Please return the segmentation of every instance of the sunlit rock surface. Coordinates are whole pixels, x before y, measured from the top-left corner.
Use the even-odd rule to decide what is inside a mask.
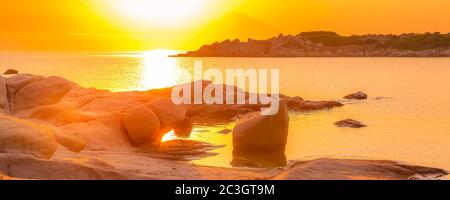
[[[40,158],[50,159],[56,150],[57,146],[52,130],[47,127],[41,126],[28,121],[0,114],[0,152],[7,153],[16,154],[16,153],[29,155]]]
[[[163,136],[163,135],[160,131],[160,120],[152,110],[143,105],[139,105],[134,107],[127,111],[124,120],[125,126],[128,132],[128,134],[133,145],[140,145],[145,143],[149,143],[160,142]]]
[[[275,115],[262,115],[258,112],[248,114],[241,118],[233,130],[233,152],[237,153],[241,152],[246,153],[250,152],[257,153],[280,152],[284,152],[288,134],[289,118],[287,104],[284,100],[280,102],[279,112]]]
[[[49,105],[53,104],[58,103],[65,94],[73,87],[74,83],[58,77],[48,77],[48,78],[29,84],[20,89],[15,95],[14,100],[14,105],[15,109],[20,109],[29,108],[38,105]]]
[[[0,165],[0,176],[13,179],[169,179],[353,179],[407,179],[411,178],[426,179],[438,178],[447,173],[443,170],[405,165],[389,162],[384,166],[376,165],[371,161],[359,161],[358,165],[346,160],[328,160],[325,164],[320,160],[297,162],[302,164],[289,164],[284,155],[284,147],[286,143],[288,119],[287,111],[306,112],[316,110],[335,108],[344,105],[336,101],[308,101],[298,97],[279,96],[283,102],[279,114],[271,117],[264,117],[254,113],[270,105],[256,104],[232,105],[174,105],[170,98],[172,88],[166,88],[141,92],[121,92],[117,93],[93,88],[84,88],[60,77],[44,77],[26,74],[19,74],[0,78]],[[238,168],[223,168],[199,166],[184,162],[217,154],[212,150],[223,147],[212,144],[184,139],[178,139],[162,142],[160,138],[167,132],[171,132],[180,137],[189,137],[192,128],[200,124],[212,125],[217,123],[232,122],[241,119],[236,131],[236,149],[245,149],[254,145],[267,153],[263,156],[237,150],[233,155],[232,165]],[[141,136],[150,138],[151,142],[136,147],[133,143],[141,143]],[[273,157],[269,150],[279,151]],[[320,166],[326,166],[327,173],[321,170]],[[306,164],[311,167],[302,171]],[[399,166],[403,170],[394,170]],[[146,108],[154,113],[146,112]],[[156,131],[158,123],[160,131]],[[204,85],[212,84],[205,81]]]

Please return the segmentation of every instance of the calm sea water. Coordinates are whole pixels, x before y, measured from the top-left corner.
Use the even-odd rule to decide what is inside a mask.
[[[87,87],[93,87],[115,91],[140,90],[170,86],[178,83],[182,83],[187,80],[178,74],[180,68],[192,69],[194,60],[202,60],[205,68],[214,67],[221,69],[231,67],[280,68],[281,92],[293,96],[301,96],[306,99],[319,100],[340,100],[344,95],[361,90],[369,94],[370,98],[366,101],[343,101],[346,105],[338,109],[306,113],[291,113],[291,121],[286,156],[288,160],[303,160],[323,157],[371,159],[385,159],[450,169],[450,58],[167,58],[165,50],[143,53],[117,54],[61,54],[39,53],[0,53],[0,71],[12,68],[28,73],[61,76]],[[232,129],[233,123],[215,127],[196,127],[191,138],[227,146],[213,151],[219,155],[195,161],[195,164],[219,166],[229,166],[232,159],[231,134],[227,135],[216,133],[225,128]],[[337,128],[333,122],[349,118],[359,120],[367,124],[368,128],[358,129]]]

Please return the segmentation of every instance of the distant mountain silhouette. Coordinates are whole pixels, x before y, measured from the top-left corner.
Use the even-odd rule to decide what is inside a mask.
[[[222,40],[225,38],[229,38],[245,40],[249,38],[260,39],[266,38],[275,35],[280,32],[280,31],[260,21],[245,14],[236,11],[232,11],[224,16],[218,20],[213,21],[202,28],[200,32],[197,34],[196,38],[201,38],[209,42],[213,41]]]

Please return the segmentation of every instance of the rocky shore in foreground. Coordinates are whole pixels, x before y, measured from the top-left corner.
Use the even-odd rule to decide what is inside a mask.
[[[210,45],[205,45],[196,51],[191,51],[184,54],[180,54],[174,57],[450,57],[450,33],[446,34],[437,33],[388,35],[365,35],[341,36],[332,32],[306,32],[295,35],[281,35],[265,40],[260,40],[248,39],[248,41],[232,40],[226,40],[222,42],[216,42]]]
[[[164,134],[171,131],[180,138],[187,138],[196,124],[211,125],[219,123],[239,121],[233,133],[234,157],[241,158],[249,155],[249,149],[262,149],[266,151],[284,153],[289,120],[288,111],[303,112],[307,111],[329,109],[344,105],[336,101],[307,101],[299,97],[281,96],[282,107],[278,115],[266,117],[259,114],[260,108],[268,105],[260,104],[228,105],[174,105],[170,98],[172,88],[168,88],[138,92],[113,92],[82,87],[75,83],[60,77],[46,77],[28,74],[13,74],[6,76],[0,76],[0,179],[434,179],[448,174],[444,170],[400,164],[389,161],[374,161],[323,159],[285,163],[272,168],[221,168],[192,165],[187,161],[211,155],[210,150],[218,147],[211,144],[190,140],[180,139],[164,142],[160,141]],[[259,142],[255,142],[255,131],[259,131]],[[238,166],[249,166],[235,158]],[[204,85],[213,84],[205,80]]]

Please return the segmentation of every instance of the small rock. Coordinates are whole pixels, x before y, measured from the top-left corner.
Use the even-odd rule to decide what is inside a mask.
[[[361,128],[366,127],[366,125],[358,121],[350,119],[345,119],[347,120],[342,120],[335,123],[338,127],[342,127],[357,128]]]
[[[192,123],[190,119],[191,118],[185,118],[184,122],[174,127],[174,133],[177,137],[182,138],[186,138],[190,137],[193,127]]]
[[[232,132],[232,130],[228,129],[224,129],[222,130],[217,132],[217,133],[224,134],[228,134]]]
[[[304,100],[303,98],[299,97],[290,97],[289,99],[288,97],[287,104],[287,105],[289,109],[293,109],[299,107],[300,107]]]
[[[367,99],[368,95],[363,92],[356,92],[358,93],[351,94],[344,97],[344,99],[355,99],[360,100]]]
[[[19,72],[17,70],[13,69],[8,69],[2,74],[9,75],[18,74]]]

